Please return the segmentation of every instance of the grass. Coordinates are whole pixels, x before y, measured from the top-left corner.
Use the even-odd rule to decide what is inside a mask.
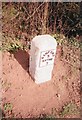
[[[15,52],[19,50],[19,49],[24,50],[26,50],[30,47],[28,45],[24,45],[23,42],[22,44],[20,40],[15,38],[15,39],[10,38],[12,37],[2,36],[3,38],[2,45],[0,47],[1,52],[2,51]]]
[[[11,83],[6,82],[8,81],[3,82],[2,80],[2,88],[6,91],[11,87]]]
[[[64,117],[68,115],[74,115],[79,114],[79,110],[77,106],[75,105],[77,104],[71,103],[67,103],[69,104],[65,105],[60,113],[60,117]]]
[[[82,43],[78,42],[76,38],[72,37],[68,39],[69,38],[66,38],[63,34],[59,34],[57,33],[52,35],[57,41],[58,45],[61,45],[59,46],[66,44],[64,43],[69,43],[67,44],[77,47],[75,48],[80,48],[78,47],[82,48]]]
[[[2,36],[2,46],[0,46],[0,50],[3,51],[14,52],[20,49],[22,50],[26,50],[29,49],[29,45],[25,45],[22,43],[21,42],[18,38],[13,38],[13,39],[10,37],[3,35]],[[77,47],[75,48],[80,48],[78,47],[82,48],[82,44],[80,43],[74,38],[67,39],[63,34],[53,34],[55,35],[51,35],[57,40],[57,43],[58,45],[63,47],[64,46],[68,44],[69,44],[69,47],[71,45]]]
[[[66,117],[71,115],[75,116],[73,115],[79,115],[80,113],[79,109],[75,103],[69,102],[71,103],[69,103],[64,106],[63,107],[61,111],[59,112],[54,108],[52,108],[52,111],[50,115],[47,115],[47,113],[44,117],[43,115],[44,120],[48,120],[46,119],[52,120],[54,117],[54,119],[59,118]]]

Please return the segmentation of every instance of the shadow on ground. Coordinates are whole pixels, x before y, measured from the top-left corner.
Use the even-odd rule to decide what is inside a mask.
[[[29,55],[26,51],[22,50],[20,50],[16,52],[15,51],[14,56],[15,58],[23,68],[27,71],[29,71]]]
[[[0,120],[4,117],[5,117],[5,115],[4,111],[0,108]]]

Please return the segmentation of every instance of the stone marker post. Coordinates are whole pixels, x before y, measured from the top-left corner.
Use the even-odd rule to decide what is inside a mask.
[[[50,80],[52,76],[52,72],[54,64],[54,60],[56,52],[57,43],[56,41],[52,36],[48,35],[39,35],[35,37],[34,37],[31,43],[30,58],[29,66],[29,70],[30,74],[35,81],[35,83],[39,84]]]

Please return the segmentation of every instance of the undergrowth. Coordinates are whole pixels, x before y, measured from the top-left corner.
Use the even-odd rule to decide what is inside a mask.
[[[57,112],[56,109],[54,109],[53,107],[52,112],[49,116],[49,114],[42,114],[41,113],[40,118],[43,118],[45,120],[49,119],[50,120],[58,118],[61,118],[66,117],[70,115],[75,115],[80,114],[80,110],[75,103],[69,102],[68,104],[64,105],[61,111]],[[54,111],[54,115],[53,113]]]
[[[73,46],[77,48],[79,48],[80,47],[81,49],[82,45],[80,41],[81,40],[78,40],[74,37],[68,38],[63,35],[64,34],[59,34],[57,33],[52,35],[56,40],[58,44],[58,45],[62,46],[60,45],[68,44]]]
[[[60,117],[64,117],[70,115],[74,115],[79,114],[79,110],[77,106],[75,105],[77,104],[71,103],[66,104],[68,105],[63,106],[63,108],[61,112],[60,113]]]
[[[3,36],[2,41],[2,45],[0,47],[1,52],[2,51],[15,52],[19,50],[19,49],[22,50],[26,50],[30,47],[27,45],[23,44],[20,40],[15,38],[15,39],[10,38],[12,37]]]
[[[4,51],[13,52],[14,52],[20,49],[23,50],[28,50],[29,49],[29,45],[25,44],[22,43],[20,39],[16,38],[13,38],[13,39],[10,37],[4,36],[3,34],[2,39],[2,45],[0,46],[0,50]],[[80,48],[78,47],[82,48],[82,43],[78,42],[75,38],[69,38],[71,39],[66,38],[63,34],[59,34],[57,33],[53,35],[52,35],[56,40],[58,45],[60,46],[68,44],[73,46],[77,48]]]

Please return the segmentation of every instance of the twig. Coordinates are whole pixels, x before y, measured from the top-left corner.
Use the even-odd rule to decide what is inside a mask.
[[[34,15],[44,3],[44,1],[33,13],[33,14],[29,16],[26,20],[27,21],[34,16]]]
[[[19,14],[19,12],[17,12],[17,13],[11,20],[11,21],[15,19]]]
[[[69,28],[69,29],[65,34],[66,36],[67,32],[68,34],[70,30],[71,31],[75,26],[79,24],[81,22],[78,22],[78,23],[73,26],[73,27]]]
[[[30,15],[26,9],[24,5],[23,8],[28,15],[30,16]]]

